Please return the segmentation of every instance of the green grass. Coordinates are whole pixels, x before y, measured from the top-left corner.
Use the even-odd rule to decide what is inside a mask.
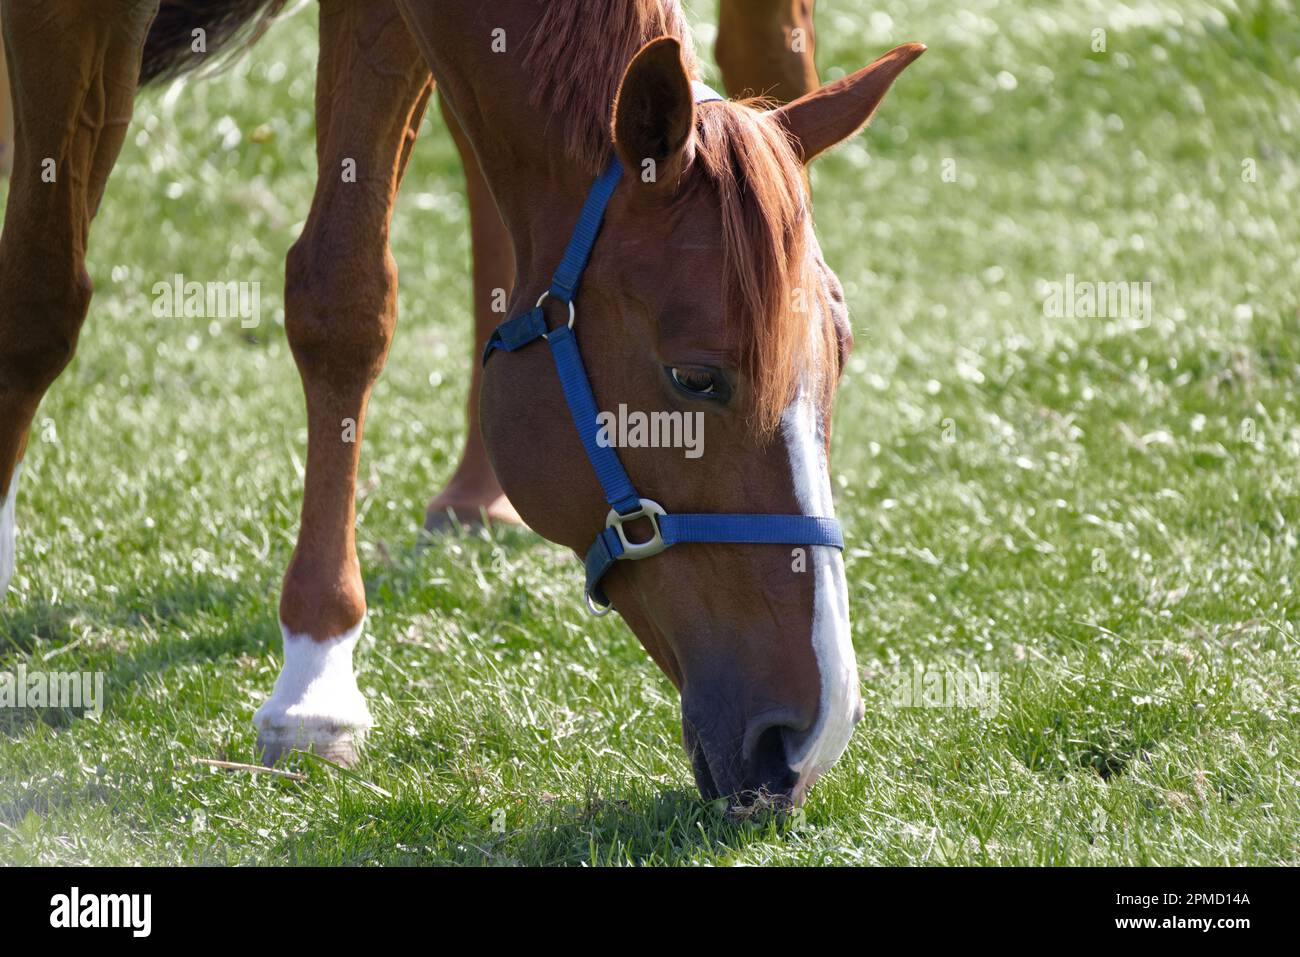
[[[108,706],[99,721],[59,712],[0,713],[0,861],[27,863],[729,863],[1262,864],[1300,861],[1300,657],[1297,532],[1300,515],[1300,17],[1290,3],[1255,0],[1140,0],[1136,3],[879,0],[867,6],[823,0],[817,40],[824,79],[855,69],[897,41],[923,39],[932,50],[905,74],[866,134],[816,167],[821,243],[846,285],[858,341],[838,402],[834,460],[867,716],[841,763],[819,784],[801,820],[735,824],[697,798],[679,745],[676,695],[620,621],[585,616],[574,559],[523,531],[414,550],[423,504],[450,472],[460,441],[469,340],[467,220],[453,148],[437,122],[424,135],[402,196],[393,240],[402,278],[398,340],[370,408],[358,531],[371,612],[358,670],[379,725],[354,775],[308,763],[304,782],[213,771],[193,758],[253,759],[252,713],[278,674],[277,585],[293,546],[305,436],[303,397],[283,335],[282,262],[312,195],[313,10],[279,26],[228,74],[145,96],[92,237],[91,271],[98,290],[77,357],[40,409],[20,499],[19,573],[0,607],[0,667],[107,671]],[[263,282],[263,328],[150,316],[150,286],[171,274]],[[998,711],[891,707],[890,680],[913,665],[998,671]],[[1155,316],[1148,321],[1045,318],[1044,282],[1080,279],[1152,282]],[[1093,29],[1106,28],[1106,53],[1091,51]]]

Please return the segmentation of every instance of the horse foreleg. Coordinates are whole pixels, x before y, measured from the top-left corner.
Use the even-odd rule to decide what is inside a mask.
[[[508,317],[501,314],[514,283],[514,260],[513,247],[467,137],[440,94],[441,111],[458,149],[465,175],[472,246],[472,284],[474,331],[473,351],[470,359],[471,377],[467,406],[467,431],[460,462],[445,489],[434,498],[426,510],[425,529],[445,528],[453,522],[473,523],[486,519],[518,525],[522,521],[502,490],[491,467],[479,425],[478,406],[482,370],[480,358],[494,327]]]
[[[124,0],[110,5],[94,0],[36,3],[5,0],[0,6],[12,90],[15,125],[14,163],[0,246],[0,595],[7,588],[14,569],[15,506],[18,480],[30,425],[43,395],[72,358],[92,293],[85,265],[89,228],[130,123],[143,45],[160,0]]]
[[[317,100],[318,183],[308,219],[286,262],[286,331],[305,388],[308,416],[308,449],[299,539],[284,581],[280,610],[286,660],[271,697],[255,714],[263,760],[272,763],[289,748],[312,748],[333,759],[351,763],[372,720],[353,673],[353,650],[361,634],[367,605],[354,542],[355,486],[366,408],[371,388],[386,359],[396,322],[397,273],[389,248],[389,231],[395,196],[432,87],[430,73],[404,23],[389,0],[324,0],[321,5]]]
[[[721,0],[719,11],[719,28],[715,52],[727,91],[732,95],[764,95],[783,102],[795,99],[818,88],[819,81],[814,60],[813,0]]]

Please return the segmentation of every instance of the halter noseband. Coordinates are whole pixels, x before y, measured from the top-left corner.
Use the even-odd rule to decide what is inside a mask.
[[[550,285],[530,311],[500,324],[487,342],[482,361],[484,366],[495,351],[513,352],[539,339],[547,340],[576,429],[611,508],[604,528],[587,552],[585,600],[592,615],[606,615],[613,607],[599,585],[606,572],[619,560],[648,558],[675,544],[692,543],[820,545],[844,549],[841,527],[835,518],[800,515],[756,514],[669,514],[657,502],[639,497],[613,447],[599,443],[598,408],[576,343],[574,299],[609,202],[623,171],[616,155],[591,187],[564,255]],[[550,330],[542,307],[549,297],[568,305],[568,324]],[[623,524],[641,518],[648,519],[654,531],[651,539],[641,542],[630,541]],[[723,98],[701,82],[692,81],[696,103],[719,101]]]

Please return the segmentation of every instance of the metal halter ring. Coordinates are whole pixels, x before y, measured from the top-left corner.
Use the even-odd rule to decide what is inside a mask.
[[[594,602],[589,592],[583,594],[588,612],[594,617],[603,617],[609,614],[613,609],[612,603],[608,605],[601,606]]]
[[[606,528],[614,528],[623,548],[623,553],[620,558],[638,560],[658,554],[665,550],[668,546],[664,540],[658,519],[666,514],[664,508],[654,501],[645,498],[639,499],[640,506],[634,513],[622,514],[611,508],[606,521]],[[632,542],[628,539],[623,526],[625,522],[635,520],[643,517],[648,518],[654,530],[652,538],[647,541],[638,543]]]
[[[573,301],[569,300],[567,303],[569,316],[567,325],[571,331],[575,325],[576,315],[576,310]],[[551,295],[550,290],[546,290],[541,295],[535,304],[535,308],[540,308],[543,304]],[[542,338],[548,338],[544,333]]]

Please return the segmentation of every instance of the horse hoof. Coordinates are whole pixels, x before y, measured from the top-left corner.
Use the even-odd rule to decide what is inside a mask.
[[[253,721],[258,730],[257,748],[263,764],[271,767],[293,750],[308,751],[344,766],[356,765],[367,732],[373,721],[353,672],[353,652],[362,632],[364,620],[344,635],[328,641],[316,641],[307,636],[294,634],[282,625],[284,637],[284,662],[271,696],[254,714]]]
[[[449,501],[441,495],[427,507],[423,530],[431,534],[466,531],[471,532],[496,525],[509,526],[524,526],[523,521],[504,494],[499,494],[479,500],[472,496],[463,500]]]
[[[475,517],[465,517],[453,510],[438,511],[430,509],[426,514],[423,528],[425,532],[434,535],[447,533],[472,532],[479,530],[487,524],[482,511]]]
[[[274,767],[294,750],[314,753],[331,762],[349,768],[358,764],[365,737],[365,729],[337,727],[309,728],[271,728],[260,729],[257,739],[257,753],[263,766]]]

